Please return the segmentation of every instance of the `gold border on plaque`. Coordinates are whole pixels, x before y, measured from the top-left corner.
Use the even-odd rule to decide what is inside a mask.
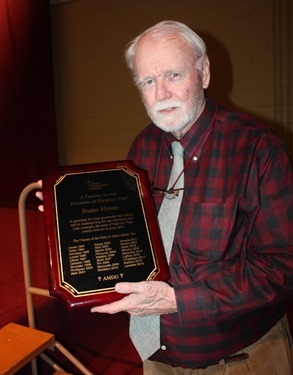
[[[66,177],[66,176],[82,174],[89,174],[107,172],[123,171],[135,179],[137,188],[138,189],[140,205],[142,209],[144,221],[153,261],[154,267],[155,267],[150,273],[146,280],[153,280],[156,274],[160,270],[150,234],[149,229],[149,225],[146,216],[145,207],[143,201],[142,187],[140,177],[138,173],[130,170],[130,169],[124,166],[122,166],[115,169],[108,168],[108,169],[93,170],[89,171],[66,172],[60,176],[58,180],[53,184],[54,190],[55,215],[57,226],[56,230],[57,234],[58,252],[58,273],[60,281],[60,287],[64,289],[71,294],[74,298],[78,298],[78,296],[89,296],[93,294],[102,294],[116,291],[115,290],[114,287],[98,289],[96,289],[89,291],[85,291],[81,292],[76,290],[72,285],[65,280],[63,272],[63,266],[60,235],[59,226],[58,203],[56,188]]]

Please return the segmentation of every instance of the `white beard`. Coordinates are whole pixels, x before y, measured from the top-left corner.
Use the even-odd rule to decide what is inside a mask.
[[[179,100],[167,99],[163,101],[156,103],[151,109],[143,99],[143,102],[148,115],[154,124],[161,129],[166,132],[177,132],[183,129],[189,125],[193,124],[201,112],[203,106],[204,98],[204,94],[200,89],[200,92],[193,92],[193,99],[191,108],[185,103]],[[162,114],[159,112],[173,107],[177,107],[174,114],[171,110],[170,114],[166,113]]]

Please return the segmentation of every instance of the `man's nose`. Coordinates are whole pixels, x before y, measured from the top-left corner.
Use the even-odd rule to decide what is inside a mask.
[[[157,102],[158,101],[162,101],[166,99],[170,99],[172,95],[171,91],[168,89],[168,85],[162,80],[158,80],[156,83],[156,91],[155,93]]]

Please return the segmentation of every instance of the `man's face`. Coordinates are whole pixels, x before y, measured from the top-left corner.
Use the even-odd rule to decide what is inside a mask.
[[[209,66],[207,58],[203,62],[203,72],[199,73],[196,68],[194,52],[181,36],[159,39],[148,36],[139,42],[136,52],[135,61],[136,75],[143,102],[149,116],[156,125],[165,131],[177,133],[178,136],[182,136],[192,125],[203,109],[204,103],[204,88],[208,87],[209,79]]]

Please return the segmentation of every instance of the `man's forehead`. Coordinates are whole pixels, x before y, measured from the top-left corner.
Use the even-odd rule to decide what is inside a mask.
[[[141,40],[137,47],[134,61],[136,66],[139,70],[152,69],[172,70],[180,68],[183,64],[184,66],[187,58],[188,61],[188,56],[192,56],[193,52],[191,48],[182,37],[177,36],[177,38],[167,39],[161,39],[155,38],[155,39],[148,37]]]
[[[143,36],[138,43],[136,49],[136,53],[138,53],[138,51],[143,51],[147,49],[159,47],[172,48],[182,48],[186,46],[187,42],[184,38],[184,37],[179,34],[173,34],[175,33],[163,35],[154,34],[150,33]]]

